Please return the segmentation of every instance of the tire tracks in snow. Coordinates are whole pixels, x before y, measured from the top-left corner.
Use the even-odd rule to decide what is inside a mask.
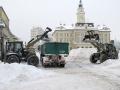
[[[102,80],[104,83],[108,83],[111,88],[110,90],[120,90],[120,80],[116,80],[115,78],[110,78],[112,77],[108,72],[107,74],[103,72],[104,73],[98,72],[100,71],[96,72],[89,68],[95,68],[91,66],[93,66],[93,65],[89,63],[83,63],[75,61],[71,62],[73,61],[71,61],[67,63],[66,67],[61,69],[57,68],[54,68],[50,69],[61,74],[63,74],[68,75],[66,74],[71,75],[78,75],[78,76],[82,74],[87,76],[87,75],[92,78],[93,77],[97,79],[99,81],[100,79],[100,83]],[[119,76],[118,78],[120,78]]]

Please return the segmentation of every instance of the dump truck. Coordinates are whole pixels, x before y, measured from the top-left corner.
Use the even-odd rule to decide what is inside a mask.
[[[40,56],[40,60],[43,66],[46,67],[52,66],[59,67],[64,67],[66,63],[65,60],[65,55],[66,57],[69,53],[69,44],[68,43],[56,42],[46,42],[48,43],[44,43],[44,44],[39,46]]]

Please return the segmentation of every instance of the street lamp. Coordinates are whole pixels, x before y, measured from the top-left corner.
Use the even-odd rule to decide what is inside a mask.
[[[5,28],[5,24],[3,20],[2,19],[1,17],[0,20],[0,42],[1,54],[1,61],[3,61],[4,57],[4,41],[3,28]]]

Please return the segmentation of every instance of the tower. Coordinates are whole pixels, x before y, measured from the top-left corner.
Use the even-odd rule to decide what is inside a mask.
[[[77,23],[85,23],[85,14],[82,2],[82,0],[80,0],[79,5],[77,11]]]

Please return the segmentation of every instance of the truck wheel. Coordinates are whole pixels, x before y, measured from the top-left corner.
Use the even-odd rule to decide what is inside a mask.
[[[101,54],[100,57],[100,63],[102,63],[107,60],[107,56],[105,54]]]
[[[43,65],[44,68],[48,68],[48,65]]]
[[[40,57],[40,61],[43,67],[43,57]]]
[[[18,59],[20,58],[15,55],[11,55],[7,57],[6,62],[9,63],[19,63],[20,60]]]
[[[65,66],[65,64],[61,64],[60,67],[64,68]]]
[[[36,55],[32,55],[28,57],[27,60],[28,65],[38,66],[39,62],[39,60],[37,56]]]
[[[99,58],[97,54],[98,53],[95,53],[91,55],[90,58],[90,62],[95,64],[98,60]]]

